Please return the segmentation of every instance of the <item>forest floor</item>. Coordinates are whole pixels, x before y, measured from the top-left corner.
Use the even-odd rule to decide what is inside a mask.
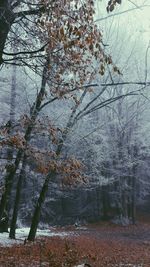
[[[150,221],[141,221],[133,226],[120,226],[110,223],[101,222],[101,223],[87,225],[84,227],[78,227],[70,226],[59,228],[50,228],[49,231],[52,234],[39,234],[34,243],[25,242],[19,237],[17,241],[8,246],[9,242],[4,244],[0,239],[0,267],[52,267],[66,267],[83,266],[82,263],[87,263],[92,267],[150,267]]]

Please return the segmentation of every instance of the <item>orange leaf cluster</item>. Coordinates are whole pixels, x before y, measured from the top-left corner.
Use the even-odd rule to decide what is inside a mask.
[[[0,143],[3,145],[5,145],[14,147],[18,149],[24,149],[26,146],[26,142],[23,136],[19,133],[16,134],[12,136],[8,136],[5,140]]]
[[[95,11],[94,10],[94,1],[90,0],[84,1],[83,2],[79,1],[65,0],[60,3],[60,1],[50,1],[46,0],[41,2],[45,7],[45,12],[37,22],[41,31],[41,40],[46,39],[48,44],[46,48],[46,53],[50,56],[49,73],[48,77],[51,85],[50,90],[52,94],[58,97],[63,97],[75,88],[81,87],[85,83],[87,82],[89,69],[89,62],[91,66],[90,71],[90,78],[93,79],[98,72],[95,67],[95,59],[100,65],[113,64],[110,56],[106,55],[103,48],[102,36],[101,32],[95,23],[93,19]],[[102,76],[105,71],[105,67],[99,72]]]

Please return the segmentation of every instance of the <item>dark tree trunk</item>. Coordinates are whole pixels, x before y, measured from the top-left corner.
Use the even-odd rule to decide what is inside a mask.
[[[26,157],[26,155],[24,155],[22,166],[22,167],[19,178],[16,191],[15,202],[13,213],[13,217],[12,217],[10,233],[9,237],[11,238],[15,238],[16,223],[17,221],[19,205],[20,201],[22,185],[23,179],[25,175]],[[39,109],[41,105],[43,97],[45,90],[46,83],[47,77],[47,73],[49,60],[49,56],[48,59],[45,65],[43,72],[43,74],[41,88],[40,92],[36,100],[35,106],[33,108],[31,115],[32,124],[28,128],[28,132],[26,133],[25,140],[30,141],[30,138],[32,130],[34,126],[35,121],[37,117]]]
[[[5,189],[3,194],[2,195],[0,205],[0,219],[1,219],[6,208],[8,202],[12,187],[13,181],[13,179],[16,173],[16,169],[17,170],[22,157],[23,152],[24,151],[20,150],[17,155],[15,163],[11,166],[10,164],[8,172],[5,178]]]
[[[7,0],[1,0],[0,3],[0,66],[3,62],[3,52],[5,45],[8,34],[13,23],[14,22],[15,16],[11,9],[9,5],[9,1]]]
[[[8,217],[7,212],[4,212],[3,216],[0,221],[0,233],[7,232],[8,232]]]
[[[132,219],[132,224],[135,224],[136,222],[136,193],[137,187],[136,176],[137,168],[137,164],[133,165],[133,171],[132,169],[133,174],[131,184],[132,182],[132,195],[131,193],[132,199],[131,209]],[[139,147],[135,146],[133,152],[134,159],[137,159],[138,153],[138,148]]]
[[[132,177],[132,198],[131,209],[132,223],[133,224],[135,224],[136,220],[136,178],[134,177]]]
[[[129,219],[128,216],[128,198],[126,186],[126,177],[122,177],[121,194],[122,211],[122,215],[123,219],[127,220]]]
[[[9,169],[5,177],[5,189],[3,194],[2,195],[0,206],[0,219],[2,218],[4,210],[6,209],[6,204],[10,196],[11,191],[14,177],[21,161],[24,153],[22,149],[20,149],[17,154],[15,162],[10,171]],[[34,127],[35,122],[38,115],[39,110],[42,102],[45,91],[46,82],[47,78],[47,73],[49,61],[49,56],[48,58],[44,68],[43,73],[42,81],[41,85],[41,89],[37,97],[36,102],[31,108],[32,112],[31,113],[31,122],[27,129],[25,134],[24,138],[28,143],[30,140],[31,134]]]
[[[56,173],[54,172],[50,173],[52,174],[47,175],[39,197],[37,202],[33,216],[31,225],[29,234],[27,239],[30,241],[34,241],[36,234],[37,229],[39,221],[41,209],[46,197],[46,194],[48,190],[49,181],[55,177]]]
[[[101,190],[102,194],[102,200],[103,214],[102,219],[104,220],[108,220],[108,216],[109,218],[108,213],[109,202],[107,190],[107,186],[102,186],[102,192]]]
[[[56,175],[55,171],[54,171],[47,175],[38,199],[32,219],[30,230],[29,234],[27,239],[30,241],[34,241],[36,234],[39,221],[40,217],[41,209],[46,197],[46,194],[48,190],[49,181],[53,179],[55,179],[55,175]],[[56,155],[59,156],[61,152],[68,133],[70,128],[71,128],[72,124],[71,125],[72,113],[67,124],[66,130],[64,132],[62,139],[60,140],[56,150]]]
[[[7,124],[9,123],[9,129],[8,133],[10,137],[11,136],[13,135],[13,127],[12,127],[15,123],[15,110],[16,92],[16,66],[13,66],[12,77],[11,90],[10,107],[10,119],[8,123]],[[7,152],[8,166],[11,166],[13,158],[13,154],[14,150],[13,147],[8,147]],[[6,206],[7,207],[3,207],[3,211],[5,209],[6,215],[7,213],[7,218],[9,218],[9,203],[6,199]],[[7,183],[8,190],[8,194],[10,194],[13,182],[12,179]],[[13,46],[15,50],[15,43]]]
[[[22,166],[22,167],[18,180],[16,191],[15,201],[14,206],[12,219],[10,227],[10,232],[9,237],[13,239],[15,239],[16,224],[17,220],[19,207],[21,195],[21,192],[23,180],[25,176],[26,159],[27,159],[25,154],[24,156]]]

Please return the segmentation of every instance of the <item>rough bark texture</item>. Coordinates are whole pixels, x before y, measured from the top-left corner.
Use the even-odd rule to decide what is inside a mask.
[[[9,5],[9,1],[7,0],[3,0],[1,1],[0,2],[0,66],[3,62],[3,52],[6,42],[7,37],[11,27],[14,21],[15,17],[15,16],[11,9]]]
[[[14,238],[15,238],[16,223],[17,221],[19,207],[21,195],[21,192],[23,180],[25,176],[26,159],[27,159],[25,154],[24,156],[22,166],[22,168],[19,176],[16,190],[16,194],[14,206],[12,219],[10,227],[10,232],[9,237],[13,239]]]
[[[33,215],[30,231],[28,236],[28,240],[30,241],[34,241],[38,225],[40,216],[41,209],[43,204],[45,200],[46,194],[48,190],[48,187],[50,179],[51,179],[55,176],[55,172],[52,172],[49,176],[48,174],[45,180],[44,184],[40,193],[40,195],[37,202],[35,210]]]
[[[14,177],[16,173],[16,169],[17,170],[22,157],[23,151],[21,150],[19,150],[17,154],[17,155],[14,165],[12,165],[10,166],[5,178],[5,189],[2,195],[0,205],[0,219],[1,219],[6,208],[7,204],[11,191],[13,180]]]

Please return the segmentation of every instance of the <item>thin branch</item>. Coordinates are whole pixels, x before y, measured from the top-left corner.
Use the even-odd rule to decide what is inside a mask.
[[[121,15],[135,10],[144,8],[149,7],[150,7],[150,5],[143,5],[129,9],[123,11],[118,13],[113,13],[105,17],[100,18],[95,20],[94,22],[97,22],[102,21],[108,19],[112,17]]]
[[[131,81],[127,82],[123,82],[109,83],[106,84],[104,83],[97,85],[99,84],[94,84],[90,86],[108,86],[106,87],[110,86],[114,86],[125,85],[144,85],[144,86],[148,85],[146,86],[150,85],[150,81],[148,82],[143,81],[145,82],[134,82]]]
[[[17,5],[20,5],[21,1],[22,0],[17,0],[14,4],[12,4],[11,8],[13,9],[19,6]]]
[[[99,97],[103,94],[106,89],[106,87],[104,87],[97,96],[92,99],[84,108],[83,110],[79,111],[77,115],[75,119],[75,121],[77,117],[78,118],[80,115],[81,114],[87,110]]]
[[[44,107],[58,99],[58,97],[56,97],[46,102],[42,105],[41,106],[39,109],[39,111],[43,109]]]
[[[148,70],[148,54],[150,47],[150,40],[148,46],[148,48],[147,46],[145,57],[145,84],[147,80],[147,78],[148,72],[147,74]]]
[[[38,9],[26,10],[14,13],[14,14],[16,18],[24,16],[23,17],[30,15],[37,15],[46,10],[44,9],[46,8],[42,7]]]
[[[134,5],[137,9],[141,9],[141,7],[135,4],[133,1],[129,0],[127,1]]]
[[[124,94],[116,97],[110,98],[96,105],[92,108],[88,110],[85,112],[84,108],[81,113],[80,111],[75,118],[76,122],[77,121],[83,117],[93,112],[106,106],[118,100],[128,96],[139,95],[139,91],[141,90],[137,90],[135,91],[134,91],[130,93]]]
[[[111,86],[128,85],[143,85],[147,86],[150,85],[150,82],[144,83],[146,82],[119,82],[117,83],[110,83],[106,84],[104,83],[100,84],[94,83],[86,85],[84,85],[81,87],[76,87],[71,90],[66,92],[67,93],[63,95],[65,95],[69,94],[77,90],[83,89],[83,88],[87,89],[85,88],[96,87],[100,87],[100,86],[104,87],[100,93],[89,103],[87,105],[84,109],[85,110],[80,111],[77,116],[79,116],[81,113],[82,112],[86,110],[94,101],[95,103],[95,100],[107,89],[105,88]],[[55,98],[51,99],[43,104],[40,109],[40,110],[47,106],[49,104],[53,102],[59,98],[57,97],[53,97]],[[140,89],[141,90],[136,90],[136,92],[138,92],[142,90]]]
[[[46,44],[42,46],[42,47],[37,50],[31,51],[22,51],[14,53],[10,53],[3,51],[3,54],[6,55],[10,56],[14,56],[22,54],[33,54],[44,51],[44,49],[47,45],[49,43],[46,43]]]

